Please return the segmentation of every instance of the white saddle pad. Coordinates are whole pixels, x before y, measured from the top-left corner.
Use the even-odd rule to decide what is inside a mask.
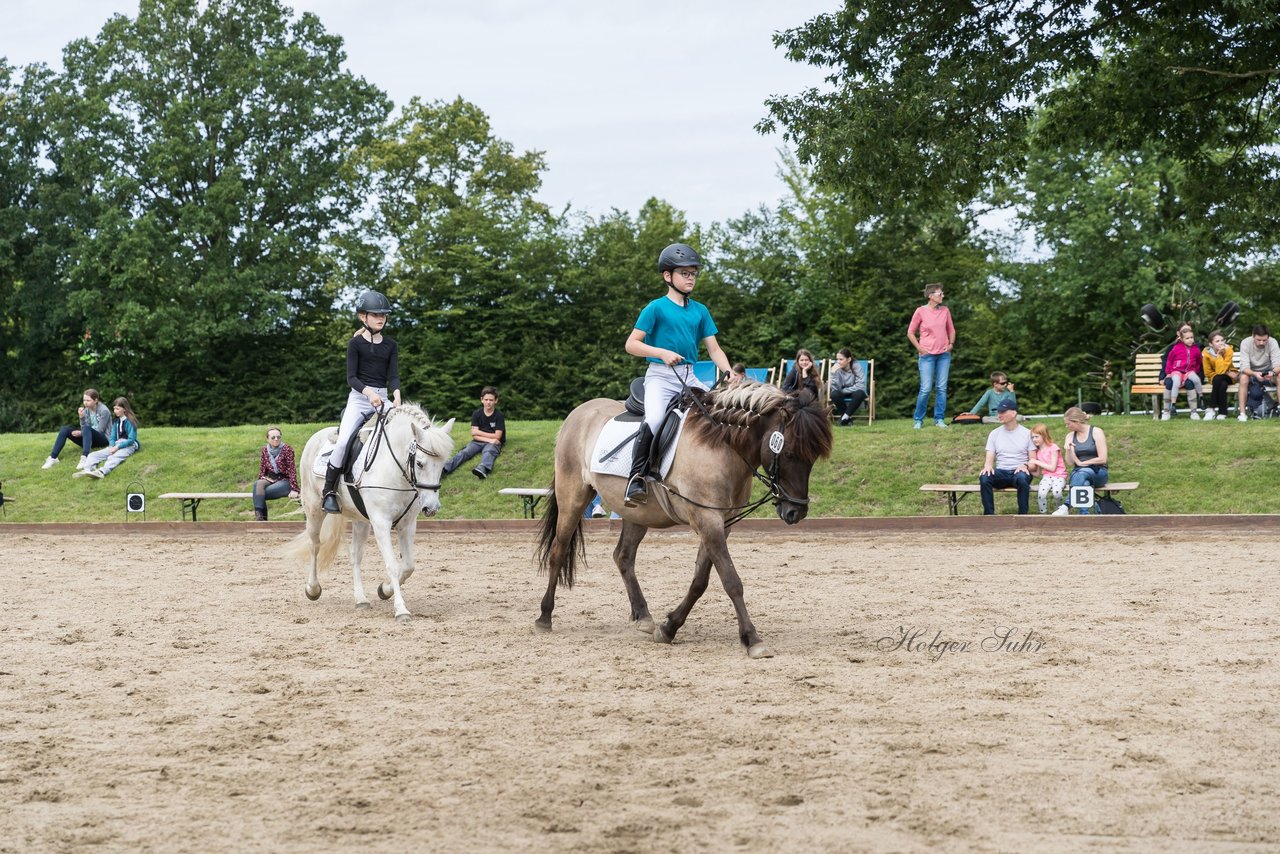
[[[633,441],[627,441],[639,428],[642,422],[619,422],[610,420],[603,428],[591,453],[591,472],[612,475],[626,478],[630,476],[634,445]],[[680,421],[675,439],[665,451],[659,465],[659,477],[665,477],[670,469],[684,424],[684,412],[678,415]],[[611,456],[604,457],[612,451]]]
[[[329,442],[323,447],[313,463],[312,474],[323,479],[331,456],[336,447],[336,442]],[[359,456],[354,462],[352,468],[351,481],[358,486],[363,473],[364,459],[366,448],[362,448]]]

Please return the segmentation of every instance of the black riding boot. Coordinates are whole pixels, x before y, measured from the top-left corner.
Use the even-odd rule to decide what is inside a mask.
[[[339,513],[340,509],[336,492],[337,482],[341,473],[339,469],[333,467],[332,465],[328,465],[325,474],[324,492],[322,508],[326,513]]]
[[[648,492],[646,481],[649,471],[649,460],[654,436],[647,423],[642,423],[633,447],[633,460],[631,474],[626,491],[624,505],[628,507],[634,507],[646,503]]]
[[[268,521],[268,516],[266,508],[261,509],[255,508],[254,512],[255,516],[255,521]]]

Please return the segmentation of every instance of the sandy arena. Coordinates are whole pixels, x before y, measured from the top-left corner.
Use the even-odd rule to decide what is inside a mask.
[[[373,588],[386,576],[371,542],[364,575],[373,610],[354,610],[345,546],[316,603],[302,597],[303,571],[278,558],[285,534],[110,536],[4,532],[0,556],[0,851],[367,851],[963,850],[1250,851],[1280,849],[1279,615],[1274,536],[1216,534],[1186,545],[1164,534],[844,535],[805,534],[803,525],[783,535],[739,534],[730,539],[755,623],[777,657],[751,662],[738,644],[731,606],[715,579],[673,646],[657,645],[625,624],[626,598],[611,561],[612,535],[592,533],[578,587],[560,592],[553,634],[531,633],[544,584],[532,565],[530,534],[420,534],[417,573],[404,589],[415,622],[399,627]],[[656,617],[675,605],[688,586],[696,545],[689,534],[655,534],[641,548],[638,573]]]

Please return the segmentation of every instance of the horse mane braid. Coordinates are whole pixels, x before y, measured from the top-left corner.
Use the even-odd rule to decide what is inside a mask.
[[[746,460],[758,452],[760,438],[753,429],[763,419],[771,417],[781,409],[786,409],[792,414],[782,430],[801,456],[809,462],[830,455],[833,438],[827,410],[815,402],[803,407],[797,398],[774,386],[757,383],[745,383],[711,392],[703,396],[702,403],[711,417],[707,418],[696,405],[691,409],[689,427],[695,435],[714,443],[728,444]]]

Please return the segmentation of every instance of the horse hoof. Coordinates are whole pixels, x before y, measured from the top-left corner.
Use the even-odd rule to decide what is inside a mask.
[[[768,658],[773,657],[772,651],[761,642],[753,645],[747,651],[749,658],[753,659]]]
[[[367,610],[371,608],[371,603],[365,601],[355,603],[356,610]]]
[[[317,585],[314,592],[304,586],[304,590],[305,594],[309,600],[314,601],[318,600],[321,597],[322,587]]]
[[[534,633],[550,633],[552,630],[552,626],[549,620],[544,623],[541,619],[535,621],[533,628]]]
[[[670,644],[673,642],[673,635],[668,635],[662,626],[655,626],[653,634],[654,641],[659,643]]]
[[[651,617],[645,617],[645,618],[633,621],[632,626],[638,631],[645,634],[650,634],[654,632],[657,627]]]
[[[412,622],[412,615],[407,613],[405,614],[396,615],[395,619],[398,624],[404,625],[408,624]]]
[[[391,591],[384,592],[384,584],[380,584],[377,588],[377,593],[380,599],[385,600],[383,601],[390,599],[393,595]]]

